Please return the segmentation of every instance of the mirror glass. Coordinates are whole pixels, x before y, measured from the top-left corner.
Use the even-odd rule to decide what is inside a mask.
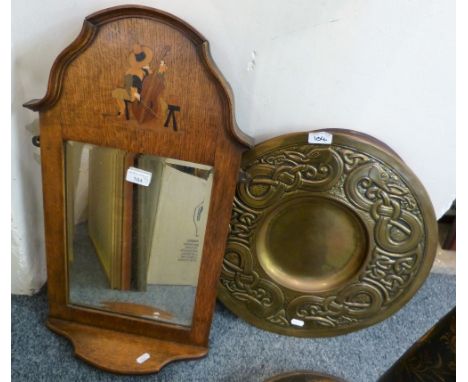
[[[128,152],[117,149],[70,141],[65,144],[68,277],[69,303],[144,318],[187,326],[191,325],[208,213],[214,169],[210,166],[155,156]]]

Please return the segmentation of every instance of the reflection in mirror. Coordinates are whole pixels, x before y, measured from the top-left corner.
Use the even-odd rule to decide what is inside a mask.
[[[66,145],[66,181],[69,293],[69,302],[108,311],[187,326],[191,325],[212,185],[213,174],[212,167],[168,158],[126,152],[122,150],[69,141]]]

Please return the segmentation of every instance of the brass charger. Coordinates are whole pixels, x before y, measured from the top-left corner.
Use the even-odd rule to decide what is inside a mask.
[[[232,312],[259,328],[281,334],[304,337],[333,336],[364,328],[387,318],[408,302],[425,280],[431,268],[437,247],[437,225],[432,205],[423,185],[397,154],[385,144],[368,135],[348,130],[329,129],[306,133],[295,133],[274,138],[258,145],[243,156],[242,169],[244,173],[237,187],[222,271],[218,286],[218,297]]]

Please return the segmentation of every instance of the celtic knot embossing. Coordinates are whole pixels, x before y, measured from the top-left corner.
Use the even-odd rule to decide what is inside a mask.
[[[352,170],[358,166],[363,164],[369,161],[369,157],[361,153],[356,152],[352,150],[344,148],[338,148],[337,150],[341,155],[343,159],[343,161],[345,165],[345,171],[348,172],[352,171]]]
[[[289,322],[286,317],[285,311],[286,310],[282,309],[280,310],[271,316],[266,318],[266,320],[276,325],[283,326],[281,327],[285,327],[289,326]]]
[[[255,212],[242,204],[236,196],[234,202],[232,213],[231,220],[229,227],[230,236],[235,238],[240,241],[248,243],[250,238],[253,233],[253,230],[257,216]]]
[[[252,269],[252,258],[247,247],[241,243],[231,242],[228,245],[223,263],[221,283],[236,299],[244,302],[249,310],[256,315],[260,317],[264,317],[273,316],[277,311],[279,306],[283,305],[284,297],[280,288],[270,281],[260,278],[257,272]]]
[[[285,150],[280,153],[268,154],[258,160],[247,169],[251,177],[248,181],[238,186],[238,195],[245,205],[252,208],[264,208],[276,202],[285,194],[299,190],[314,191],[331,188],[339,179],[342,173],[343,163],[340,157],[335,151],[308,146],[304,146],[295,151]]]
[[[382,302],[379,291],[374,286],[363,284],[356,284],[350,286],[346,289],[341,290],[339,294],[335,296],[324,297],[314,296],[302,296],[292,301],[288,307],[288,313],[290,317],[298,317],[310,325],[321,326],[334,327],[345,324],[351,324],[358,321],[359,317],[364,317],[371,313],[376,312],[380,309]]]
[[[408,194],[410,193],[408,188],[400,183],[396,175],[384,170],[380,164],[374,163],[369,163],[355,169],[349,176],[345,189],[350,201],[358,208],[370,212],[370,216],[376,221],[374,232],[376,243],[384,250],[397,253],[405,253],[415,248],[421,240],[423,233],[420,220],[412,213],[402,208],[401,201],[405,200],[410,205]]]
[[[281,328],[294,328],[298,330],[358,327],[393,303],[414,279],[422,263],[426,240],[422,215],[413,193],[396,172],[380,160],[350,147],[333,144],[324,148],[308,145],[288,147],[264,154],[251,163],[245,170],[250,175],[247,181],[238,184],[231,222],[229,238],[221,276],[221,283],[228,293],[253,315]],[[298,192],[325,195],[348,206],[354,206],[371,232],[367,264],[348,284],[337,289],[316,294],[290,290],[284,292],[261,271],[257,270],[258,262],[254,261],[255,253],[254,232],[267,209],[294,196]],[[290,322],[293,317],[304,322],[304,328],[293,327]]]
[[[362,278],[363,281],[377,286],[381,290],[383,299],[385,303],[389,302],[400,294],[411,280],[414,273],[418,268],[421,260],[422,248],[421,243],[416,249],[403,255],[390,253],[386,252],[380,248],[375,248],[372,259],[367,268]]]

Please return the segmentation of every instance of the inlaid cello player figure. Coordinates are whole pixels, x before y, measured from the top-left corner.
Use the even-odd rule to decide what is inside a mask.
[[[143,86],[143,81],[146,76],[152,73],[152,71],[149,65],[153,58],[154,54],[150,48],[137,43],[133,47],[133,51],[129,54],[128,59],[130,67],[126,72],[124,79],[124,87],[113,90],[112,97],[116,100],[118,107],[118,114],[120,117],[128,120],[129,118],[128,102],[141,101],[141,93]]]

